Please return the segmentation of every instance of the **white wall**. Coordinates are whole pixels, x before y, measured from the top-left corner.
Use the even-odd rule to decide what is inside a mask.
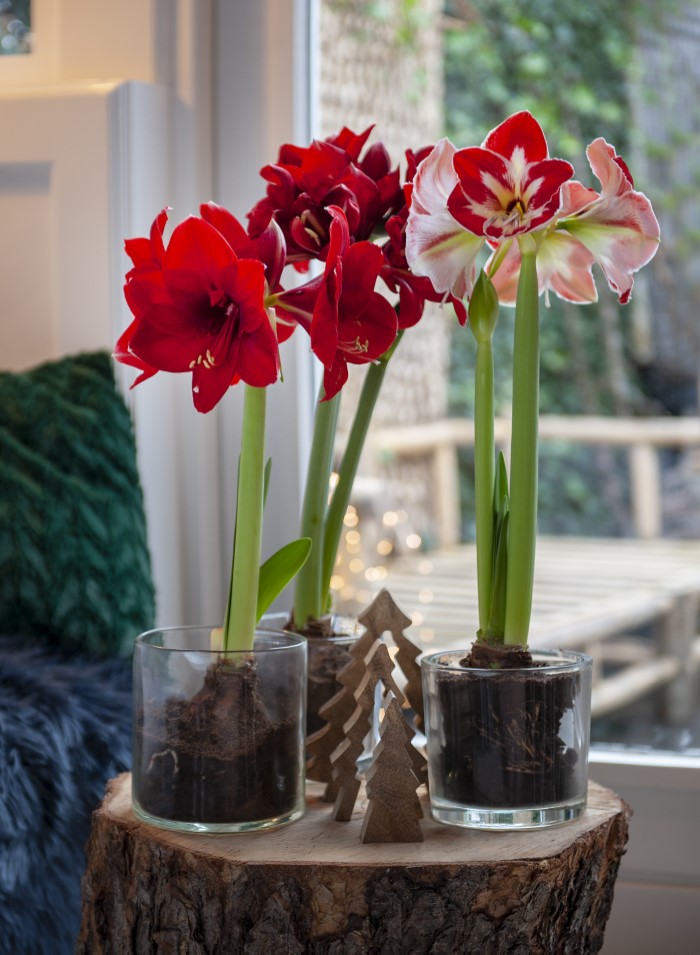
[[[130,319],[120,290],[129,264],[123,250],[124,237],[146,234],[154,215],[167,204],[174,223],[213,197],[242,215],[262,193],[257,169],[274,158],[279,144],[297,135],[308,138],[307,0],[119,0],[35,0],[36,55],[0,59],[0,278],[4,292],[0,331],[0,366],[16,370],[75,351],[111,346]],[[233,388],[220,407],[205,417],[192,410],[188,376],[158,376],[128,394],[135,420],[158,597],[160,624],[213,622],[222,616],[228,582],[240,397]],[[275,468],[267,550],[296,533],[301,460],[295,434],[310,405],[306,386],[291,374],[294,384],[271,398],[270,445],[286,463]],[[288,346],[285,372],[309,362],[302,342]],[[127,387],[134,374],[120,368],[120,378]]]

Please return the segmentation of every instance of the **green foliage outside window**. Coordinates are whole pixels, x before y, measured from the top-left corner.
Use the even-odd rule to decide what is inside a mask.
[[[26,54],[31,52],[30,17],[31,0],[0,0],[0,55],[7,55]]]
[[[446,133],[457,146],[479,144],[490,129],[516,110],[529,109],[545,128],[551,155],[571,160],[585,185],[595,186],[585,156],[585,146],[601,134],[630,160],[637,186],[657,199],[634,167],[634,131],[631,127],[630,83],[635,67],[635,31],[655,14],[643,0],[598,0],[592,3],[567,0],[454,0],[446,5],[448,28],[445,35]],[[629,345],[635,306],[618,307],[601,274],[597,275],[601,302],[590,306],[572,306],[552,296],[542,315],[541,410],[543,414],[630,414],[654,412],[653,406],[641,388]],[[545,533],[620,534],[630,530],[624,456],[609,450],[542,444],[540,469],[540,530]],[[450,401],[452,414],[471,414],[474,354],[472,337],[457,327],[453,333]],[[513,310],[503,308],[494,342],[496,365],[503,371],[495,386],[501,409],[508,410]],[[462,489],[466,515],[472,493],[471,454],[462,456]],[[463,528],[466,538],[472,537],[472,527]]]

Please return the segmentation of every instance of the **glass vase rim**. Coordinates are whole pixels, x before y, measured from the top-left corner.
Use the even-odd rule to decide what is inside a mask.
[[[537,654],[542,655],[553,661],[534,667],[492,668],[463,666],[457,662],[441,662],[439,658],[451,655],[466,657],[470,649],[446,649],[429,654],[421,658],[421,666],[439,671],[461,673],[477,676],[482,675],[489,677],[499,674],[519,674],[540,675],[548,673],[563,673],[592,667],[593,660],[591,655],[581,651],[563,649],[534,647],[529,650],[537,663]]]
[[[346,641],[360,637],[365,629],[357,616],[350,613],[332,611],[319,618],[321,620],[329,618],[337,624],[345,623],[347,627],[346,632],[335,632],[331,634],[322,636],[309,636],[292,629],[281,628],[281,632],[299,636],[308,641]],[[284,611],[268,611],[261,618],[261,622],[267,618],[282,617],[290,619],[291,614]]]
[[[189,654],[193,653],[231,656],[236,655],[263,654],[289,651],[301,646],[305,646],[307,641],[301,636],[297,635],[290,631],[278,630],[265,627],[256,626],[254,633],[254,638],[261,636],[274,636],[287,642],[276,646],[258,647],[253,647],[249,649],[227,650],[223,649],[199,649],[191,647],[187,648],[161,646],[148,640],[157,634],[192,632],[210,632],[221,627],[219,626],[193,625],[177,625],[152,628],[141,633],[135,638],[135,646],[147,648],[154,651],[161,651],[167,653],[180,653]]]

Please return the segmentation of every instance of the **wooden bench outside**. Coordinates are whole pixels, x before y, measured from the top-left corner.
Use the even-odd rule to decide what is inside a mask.
[[[577,649],[590,652],[595,661],[593,707],[596,717],[612,711],[661,686],[673,684],[673,690],[666,695],[669,718],[684,720],[693,704],[692,683],[700,663],[698,620],[700,605],[700,542],[686,541],[544,537],[538,543],[530,645]],[[415,624],[408,634],[427,652],[471,644],[478,626],[475,547],[467,545],[398,558],[390,564],[388,576],[381,583]],[[607,663],[616,663],[615,672],[603,679],[603,669]]]
[[[628,451],[632,516],[637,538],[648,539],[660,536],[662,526],[660,452],[664,448],[687,449],[700,447],[700,419],[692,417],[656,417],[636,418],[542,415],[540,419],[539,440],[623,448]],[[460,516],[458,475],[458,448],[474,446],[474,422],[461,418],[450,418],[430,423],[376,430],[371,434],[370,445],[377,473],[381,473],[382,463],[388,460],[429,455],[432,461],[435,519],[440,546],[447,547],[459,542]],[[495,440],[506,454],[510,439],[510,418],[498,418],[495,423]]]

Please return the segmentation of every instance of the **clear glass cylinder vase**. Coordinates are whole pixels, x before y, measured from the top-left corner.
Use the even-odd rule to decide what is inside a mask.
[[[591,658],[585,654],[558,650],[531,650],[534,666],[514,669],[477,669],[462,664],[469,651],[455,650],[433,654],[423,659],[422,668],[431,811],[435,820],[458,826],[489,829],[535,828],[563,823],[582,815],[586,805],[590,732]]]
[[[218,833],[270,828],[298,819],[304,811],[304,740],[306,680],[306,641],[291,634],[258,629],[251,652],[210,650],[212,628],[186,627],[148,631],[137,638],[133,666],[134,705],[132,801],[135,814],[148,822],[169,829]]]

